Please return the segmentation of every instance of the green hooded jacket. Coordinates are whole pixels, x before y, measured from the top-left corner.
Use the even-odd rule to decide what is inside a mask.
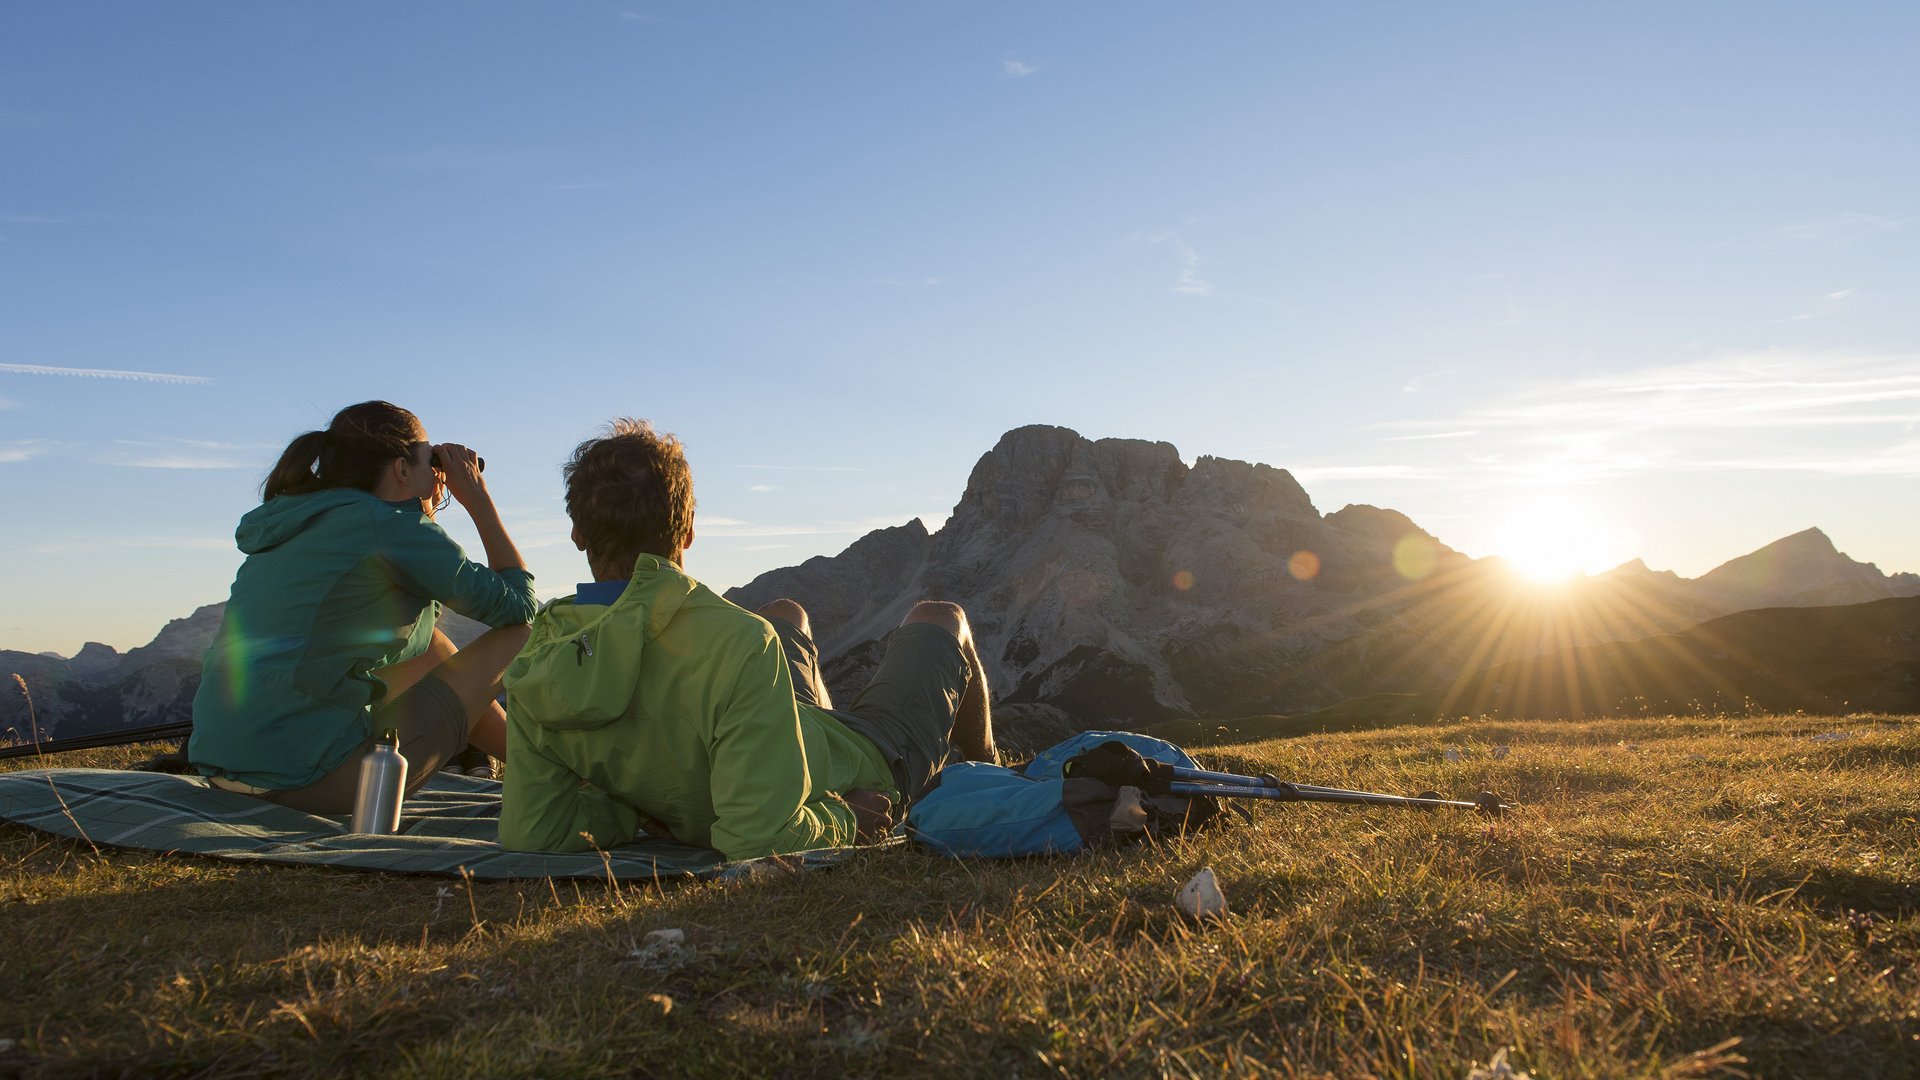
[[[530,641],[507,670],[508,754],[500,828],[501,845],[512,850],[580,851],[633,840],[645,815],[665,825],[676,839],[739,859],[854,842],[855,815],[836,793],[862,788],[893,793],[892,775],[874,745],[822,710],[797,703],[780,641],[767,621],[725,600],[663,559],[642,554],[624,591],[611,605],[579,604],[573,597],[549,603],[534,620]]]
[[[493,627],[529,622],[536,608],[531,575],[523,570],[494,571],[468,559],[460,546],[413,501],[389,503],[359,489],[337,488],[273,498],[242,517],[235,539],[247,558],[240,567],[195,697],[189,757],[202,771],[260,787],[284,790],[308,785],[346,760],[370,735],[371,707],[385,698],[385,687],[373,672],[421,654],[430,643],[439,603]]]

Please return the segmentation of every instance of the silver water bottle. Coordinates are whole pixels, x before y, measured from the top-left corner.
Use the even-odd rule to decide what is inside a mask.
[[[363,757],[350,831],[357,834],[388,835],[398,831],[400,812],[407,775],[407,760],[399,753],[397,731],[389,729]]]

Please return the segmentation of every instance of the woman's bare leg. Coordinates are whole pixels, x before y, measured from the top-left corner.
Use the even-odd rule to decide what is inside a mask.
[[[415,658],[373,671],[374,675],[380,679],[386,688],[385,700],[392,700],[418,683],[420,679],[453,656],[457,650],[449,638],[436,627],[427,650]]]
[[[495,699],[501,692],[501,679],[504,671],[528,640],[530,628],[524,624],[493,629],[459,650],[431,672],[457,694],[466,712],[471,744],[494,758],[505,760],[505,714]]]

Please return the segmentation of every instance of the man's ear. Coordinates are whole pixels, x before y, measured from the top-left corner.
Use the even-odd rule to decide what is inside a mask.
[[[680,549],[684,551],[692,546],[695,538],[695,532],[690,522],[679,545]]]
[[[577,550],[584,552],[586,548],[585,540],[577,524],[572,527],[570,538],[575,545]]]

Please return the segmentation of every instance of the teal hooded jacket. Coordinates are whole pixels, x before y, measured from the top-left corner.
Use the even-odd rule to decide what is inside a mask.
[[[440,604],[492,627],[529,622],[536,609],[530,573],[517,569],[497,572],[468,559],[460,546],[413,501],[389,503],[358,489],[340,488],[275,497],[243,516],[235,534],[245,554],[194,700],[189,758],[202,772],[261,787],[281,790],[306,786],[339,765],[371,735],[371,709],[386,697],[376,670],[419,655],[428,647]]]
[[[610,605],[579,604],[572,597],[552,602],[535,618],[529,642],[507,670],[508,754],[499,832],[501,845],[512,850],[580,851],[634,840],[644,816],[664,824],[676,839],[739,859],[855,842],[857,818],[838,793],[864,788],[894,795],[892,774],[876,746],[823,710],[797,703],[781,642],[768,622],[718,596],[666,560],[642,554],[620,598]]]

